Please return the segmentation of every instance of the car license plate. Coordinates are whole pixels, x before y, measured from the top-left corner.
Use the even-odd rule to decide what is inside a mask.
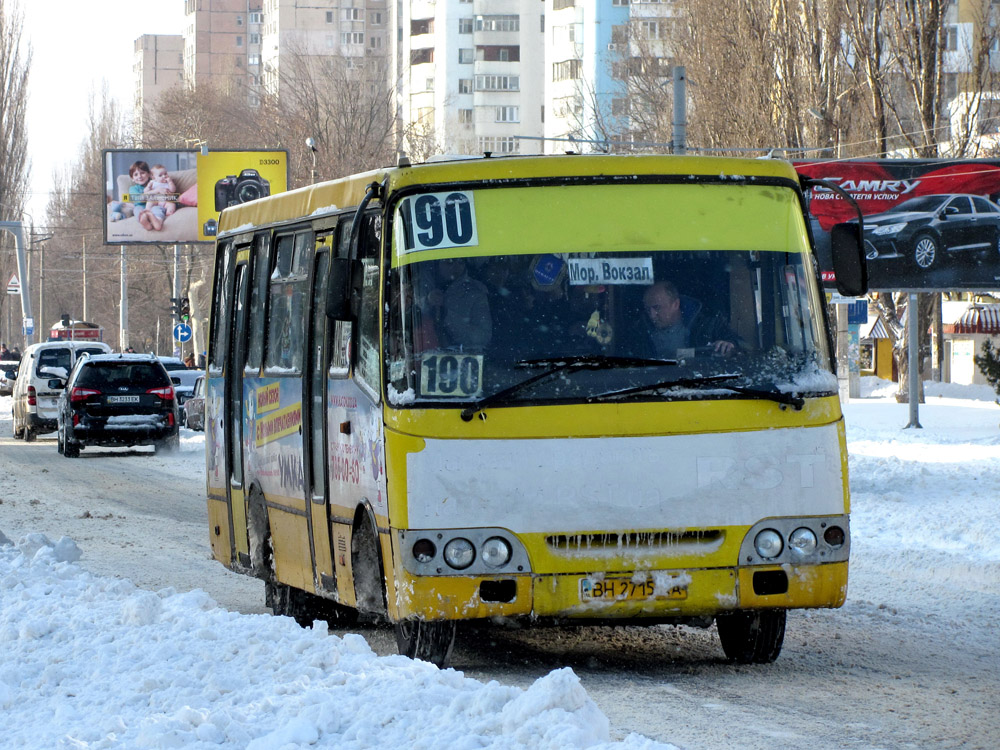
[[[140,403],[140,396],[136,395],[122,395],[118,396],[107,396],[107,403],[111,404]]]
[[[636,581],[631,577],[604,577],[603,579],[581,578],[580,583],[580,594],[581,600],[600,600],[611,601],[657,599],[682,600],[687,598],[687,586],[683,584],[674,584],[665,589],[657,590],[654,581],[649,579]]]

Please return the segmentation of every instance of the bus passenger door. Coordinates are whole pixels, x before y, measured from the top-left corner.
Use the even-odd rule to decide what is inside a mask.
[[[250,562],[248,543],[244,477],[244,456],[243,423],[244,401],[243,378],[247,349],[247,337],[244,333],[247,325],[248,264],[240,252],[236,272],[234,288],[233,313],[230,319],[232,328],[229,334],[229,354],[225,370],[225,413],[228,481],[227,488],[232,517],[236,558],[243,564],[249,566]]]
[[[326,422],[328,335],[326,308],[330,254],[329,249],[330,238],[317,238],[317,252],[314,261],[308,343],[303,400],[309,406],[304,410],[305,426],[303,433],[304,444],[306,493],[314,546],[314,573],[317,590],[337,591],[331,538],[327,474]]]

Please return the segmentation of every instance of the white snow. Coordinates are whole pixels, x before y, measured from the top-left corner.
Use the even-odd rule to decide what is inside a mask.
[[[87,570],[88,543],[27,532],[9,540],[0,530],[0,712],[4,719],[0,747],[46,750],[54,748],[246,748],[250,750],[291,750],[301,748],[553,748],[615,748],[629,750],[675,747],[632,734],[615,743],[608,719],[590,697],[571,668],[556,669],[524,688],[474,680],[459,672],[396,656],[377,656],[360,635],[328,631],[322,622],[304,630],[288,618],[228,611],[203,591],[145,590],[124,579],[97,575]],[[846,608],[822,617],[860,618],[872,607],[890,607],[886,616],[896,618],[896,602],[928,613],[925,626],[932,633],[943,581],[951,580],[963,593],[950,602],[949,621],[963,623],[952,644],[989,661],[997,656],[996,631],[984,623],[1000,619],[1000,535],[996,534],[1000,519],[1000,411],[991,388],[927,383],[927,403],[920,406],[921,429],[904,429],[909,409],[892,398],[895,386],[866,377],[862,397],[846,404],[852,495],[852,580]],[[180,456],[169,467],[177,472],[199,472],[202,437],[185,431]],[[886,576],[932,570],[926,585],[886,593]],[[839,746],[827,735],[810,744],[821,749]],[[0,415],[10,414],[10,398],[2,397]]]

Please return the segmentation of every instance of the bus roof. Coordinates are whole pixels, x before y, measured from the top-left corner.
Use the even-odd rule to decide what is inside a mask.
[[[502,157],[471,157],[464,159],[385,168],[308,186],[226,209],[220,219],[219,234],[238,233],[261,226],[331,213],[339,209],[358,206],[371,182],[383,183],[387,177],[390,192],[412,185],[444,184],[477,180],[490,181],[538,178],[601,176],[712,176],[735,179],[750,177],[786,179],[798,183],[798,176],[789,162],[772,159],[748,159],[695,156],[622,155],[565,155]]]

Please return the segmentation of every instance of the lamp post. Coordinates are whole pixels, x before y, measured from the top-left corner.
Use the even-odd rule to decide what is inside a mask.
[[[316,165],[317,149],[315,143],[316,143],[314,138],[310,136],[306,138],[305,142],[306,146],[310,149],[312,160],[310,176],[310,183],[315,184],[317,178]]]

